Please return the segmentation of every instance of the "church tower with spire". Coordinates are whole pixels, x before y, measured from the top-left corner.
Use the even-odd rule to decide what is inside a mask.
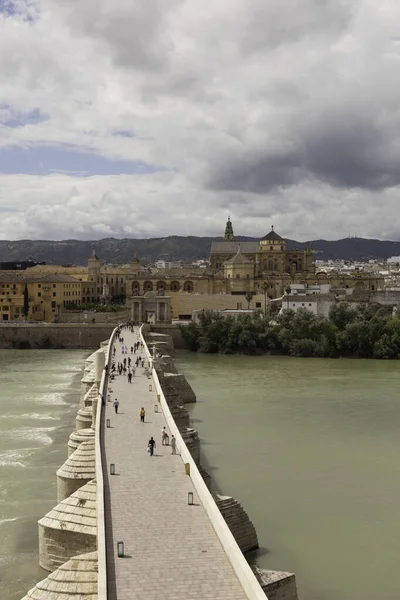
[[[230,220],[230,218],[228,215],[228,220],[226,224],[225,233],[224,237],[225,241],[235,241],[232,223]]]

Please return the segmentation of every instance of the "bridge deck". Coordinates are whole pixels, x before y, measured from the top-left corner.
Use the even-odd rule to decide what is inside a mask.
[[[108,600],[242,600],[246,597],[203,507],[199,504],[190,477],[185,475],[183,461],[179,455],[172,455],[170,446],[161,446],[161,429],[166,424],[162,412],[155,413],[156,393],[149,391],[149,381],[140,367],[130,385],[124,375],[118,376],[110,385],[113,391],[111,397],[112,401],[117,397],[120,402],[119,414],[115,414],[112,402],[106,402],[106,417],[111,419],[111,428],[104,428],[104,454],[109,473],[109,463],[115,463],[117,476],[105,475],[105,493],[108,593]],[[133,360],[137,356],[130,353],[130,347],[138,340],[136,330],[133,334],[124,329],[122,336]],[[147,451],[147,443],[152,435],[156,441],[155,455],[151,458]],[[125,558],[117,558],[117,543],[124,540]],[[117,363],[123,359],[121,344],[117,342],[115,359]],[[187,499],[189,490],[194,493],[195,506],[188,506]],[[143,405],[146,411],[145,423],[140,423],[139,412]]]

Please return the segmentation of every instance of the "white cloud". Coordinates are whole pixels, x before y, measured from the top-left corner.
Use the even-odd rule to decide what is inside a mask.
[[[44,177],[0,175],[0,238],[32,238],[155,236],[173,234],[221,234],[228,213],[232,216],[237,234],[262,235],[273,221],[284,236],[298,239],[343,237],[349,234],[399,238],[400,228],[396,207],[400,183],[398,80],[400,47],[397,43],[400,8],[390,0],[286,0],[202,0],[85,0],[38,0],[30,5],[30,20],[23,14],[0,14],[2,95],[0,102],[0,117],[6,120],[8,113],[29,114],[37,108],[49,120],[16,128],[0,127],[0,148],[12,145],[67,144],[92,149],[105,158],[137,161],[165,167],[169,173],[79,178],[60,174]],[[115,131],[130,131],[134,137],[114,136]],[[8,206],[21,208],[21,212],[5,212]],[[60,164],[59,171],[68,171],[68,165]]]

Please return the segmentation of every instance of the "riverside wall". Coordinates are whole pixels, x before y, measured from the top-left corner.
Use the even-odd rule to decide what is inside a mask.
[[[102,341],[109,338],[116,324],[48,324],[44,323],[36,324],[0,324],[0,349],[19,348],[63,348],[68,349],[72,348],[76,349],[83,348],[98,348]]]

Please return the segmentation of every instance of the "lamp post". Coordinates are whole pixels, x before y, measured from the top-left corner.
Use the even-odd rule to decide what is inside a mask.
[[[124,557],[124,542],[122,541],[118,541],[117,544],[117,556],[120,557]]]

